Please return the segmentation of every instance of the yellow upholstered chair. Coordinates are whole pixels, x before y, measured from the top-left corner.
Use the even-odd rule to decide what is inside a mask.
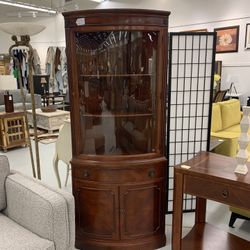
[[[214,151],[216,153],[228,156],[235,157],[237,153],[238,147],[238,142],[237,140],[240,134],[240,124],[241,118],[240,103],[238,99],[232,99],[224,102],[213,103],[212,108],[211,131],[211,136],[224,140],[224,143],[217,147]]]
[[[230,227],[234,227],[234,223],[238,218],[241,219],[250,220],[250,210],[243,209],[235,207],[230,206],[231,215],[230,219],[229,224]]]

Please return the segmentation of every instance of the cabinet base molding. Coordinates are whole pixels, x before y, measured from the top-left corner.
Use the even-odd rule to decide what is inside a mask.
[[[78,238],[76,235],[76,243],[75,247],[78,249],[85,250],[134,250],[154,250],[165,246],[166,244],[166,238],[165,234],[163,235],[156,236],[152,237],[149,237],[145,239],[129,240],[120,241],[114,242],[116,241],[111,241],[105,240],[107,241],[80,237]]]

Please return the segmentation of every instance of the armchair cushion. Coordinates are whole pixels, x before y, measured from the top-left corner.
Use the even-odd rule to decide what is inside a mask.
[[[42,250],[55,250],[55,248],[53,242],[45,239],[40,238],[39,236],[29,231],[16,223],[12,220],[0,213],[0,223],[1,227],[0,234],[0,249],[6,249],[12,250],[16,249],[23,250],[29,250],[33,249]]]
[[[218,103],[214,103],[213,106],[212,119],[211,126],[211,130],[212,132],[216,132],[222,130],[222,121],[220,105]]]
[[[240,123],[235,125],[234,125],[222,131],[227,132],[234,133],[238,135],[239,136],[241,132]]]
[[[41,237],[54,242],[56,250],[66,250],[73,249],[74,243],[74,239],[72,239],[72,235],[74,235],[74,222],[73,214],[74,207],[66,202],[71,199],[71,203],[74,204],[72,201],[73,197],[69,195],[69,197],[63,196],[60,192],[56,192],[39,182],[18,173],[9,175],[6,180],[6,189],[7,203],[8,205],[5,212],[8,217],[27,229]],[[73,224],[70,225],[71,221]]]
[[[3,156],[1,156],[0,159],[0,211],[6,207],[6,200],[5,183],[6,177],[9,175],[10,171],[9,163],[8,162],[7,157]]]
[[[232,126],[240,123],[241,119],[240,107],[240,103],[239,100],[233,99],[223,103],[223,105],[221,105],[222,126],[222,128],[223,130],[228,128]]]

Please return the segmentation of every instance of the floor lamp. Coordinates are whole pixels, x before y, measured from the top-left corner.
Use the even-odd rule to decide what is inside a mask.
[[[41,179],[40,159],[39,152],[38,140],[37,135],[37,127],[35,107],[34,89],[33,82],[33,69],[32,65],[33,57],[33,49],[30,43],[30,36],[40,33],[41,31],[45,29],[45,26],[36,24],[19,22],[13,22],[9,23],[4,23],[0,24],[0,29],[5,32],[12,35],[12,39],[14,44],[10,46],[9,51],[10,55],[13,59],[17,68],[18,73],[17,80],[19,84],[23,102],[23,108],[25,115],[25,120],[27,128],[28,140],[29,147],[30,151],[31,160],[33,175],[36,178]],[[21,69],[19,60],[13,54],[13,48],[22,48],[24,47],[28,48],[28,60],[29,74],[28,78],[32,104],[32,115],[34,131],[35,148],[36,164],[36,170],[35,167],[33,153],[28,125],[27,112],[25,104],[25,97],[22,84],[21,77]],[[20,40],[18,40],[17,36],[20,36]]]

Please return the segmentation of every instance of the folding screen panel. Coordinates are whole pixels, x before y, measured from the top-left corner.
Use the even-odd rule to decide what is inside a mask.
[[[197,33],[170,33],[169,62],[168,117],[167,136],[166,140],[168,165],[168,187],[167,200],[168,198],[167,212],[172,212],[173,194],[173,166],[191,158],[200,151],[205,151],[209,149],[210,125],[212,94],[214,65],[215,47],[215,34],[207,32]],[[190,211],[195,208],[195,198],[190,195],[184,196],[183,210]]]

